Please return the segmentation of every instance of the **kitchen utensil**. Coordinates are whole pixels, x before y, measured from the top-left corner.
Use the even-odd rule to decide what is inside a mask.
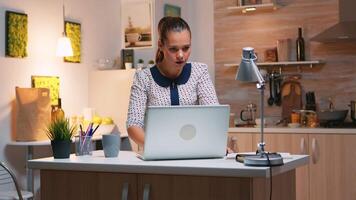
[[[275,105],[280,106],[281,104],[281,84],[282,78],[280,74],[278,74],[276,78],[274,84],[275,82],[275,87],[274,87],[276,91],[275,92],[275,96],[274,101]]]
[[[340,122],[343,122],[347,116],[348,110],[323,110],[318,112],[317,111],[317,115],[319,119],[320,123]]]
[[[314,110],[315,112],[316,108],[315,96],[314,92],[307,92],[306,95],[306,104],[305,106],[306,110]]]
[[[267,101],[269,106],[272,106],[274,102],[273,94],[272,91],[273,93],[272,88],[273,90],[272,85],[273,84],[272,81],[273,83],[272,77],[270,74],[269,78],[269,82],[270,96],[268,99],[268,101]]]
[[[256,104],[251,103],[247,105],[245,109],[243,109],[240,113],[240,119],[243,121],[247,122],[247,124],[255,124],[256,114],[257,107]]]
[[[350,105],[350,114],[351,112],[350,116],[353,122],[355,123],[356,121],[356,115],[355,111],[356,107],[356,101],[351,101],[349,107]]]
[[[281,96],[282,100],[282,119],[286,119],[288,123],[289,121],[290,123],[290,117],[293,110],[301,110],[302,106],[302,102],[301,93],[302,91],[300,83],[296,81],[287,81],[282,84]]]
[[[301,126],[306,127],[314,128],[317,127],[318,123],[317,122],[317,116],[315,111],[311,110],[293,110],[294,113],[299,113],[300,115],[300,122]]]

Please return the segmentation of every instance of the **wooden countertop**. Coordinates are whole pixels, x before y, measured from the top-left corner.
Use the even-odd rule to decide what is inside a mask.
[[[278,127],[265,127],[264,129],[264,133],[290,133],[311,134],[355,134],[356,136],[356,129],[354,128],[298,128]],[[230,133],[260,133],[260,128],[248,127],[232,127],[228,129],[229,134]]]

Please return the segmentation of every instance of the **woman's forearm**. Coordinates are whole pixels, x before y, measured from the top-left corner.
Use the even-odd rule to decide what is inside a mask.
[[[144,130],[140,127],[136,126],[132,126],[127,129],[129,137],[137,144],[140,146],[143,146],[144,142]]]

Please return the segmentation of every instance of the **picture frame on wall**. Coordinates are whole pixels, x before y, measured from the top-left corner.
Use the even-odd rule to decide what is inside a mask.
[[[165,4],[164,7],[164,16],[180,17],[181,15],[181,8],[178,6],[169,4]]]
[[[27,14],[23,13],[16,12],[10,11],[6,11],[5,18],[5,56],[7,57],[11,57],[22,58],[27,57],[27,53],[28,33],[28,18]]]
[[[60,86],[60,78],[57,76],[44,76],[32,75],[31,78],[31,87],[34,88],[48,88],[50,91],[50,97],[51,105],[55,105],[54,106],[58,105],[59,94]]]
[[[121,21],[122,37],[121,39],[123,48],[153,48],[153,6],[154,0],[121,0]]]
[[[79,63],[81,62],[81,24],[76,22],[68,21],[66,21],[64,22],[65,26],[65,30],[66,36],[70,39],[72,48],[73,50],[73,56],[68,56],[64,57],[64,61],[66,62]]]

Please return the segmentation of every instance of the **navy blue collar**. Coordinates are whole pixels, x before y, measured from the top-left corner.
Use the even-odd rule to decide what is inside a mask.
[[[162,74],[161,74],[156,65],[150,68],[150,71],[153,78],[156,83],[162,87],[167,87],[174,83],[179,85],[184,84],[189,80],[191,73],[191,65],[190,63],[186,63],[180,75],[175,79],[171,79],[167,77],[166,77]]]

